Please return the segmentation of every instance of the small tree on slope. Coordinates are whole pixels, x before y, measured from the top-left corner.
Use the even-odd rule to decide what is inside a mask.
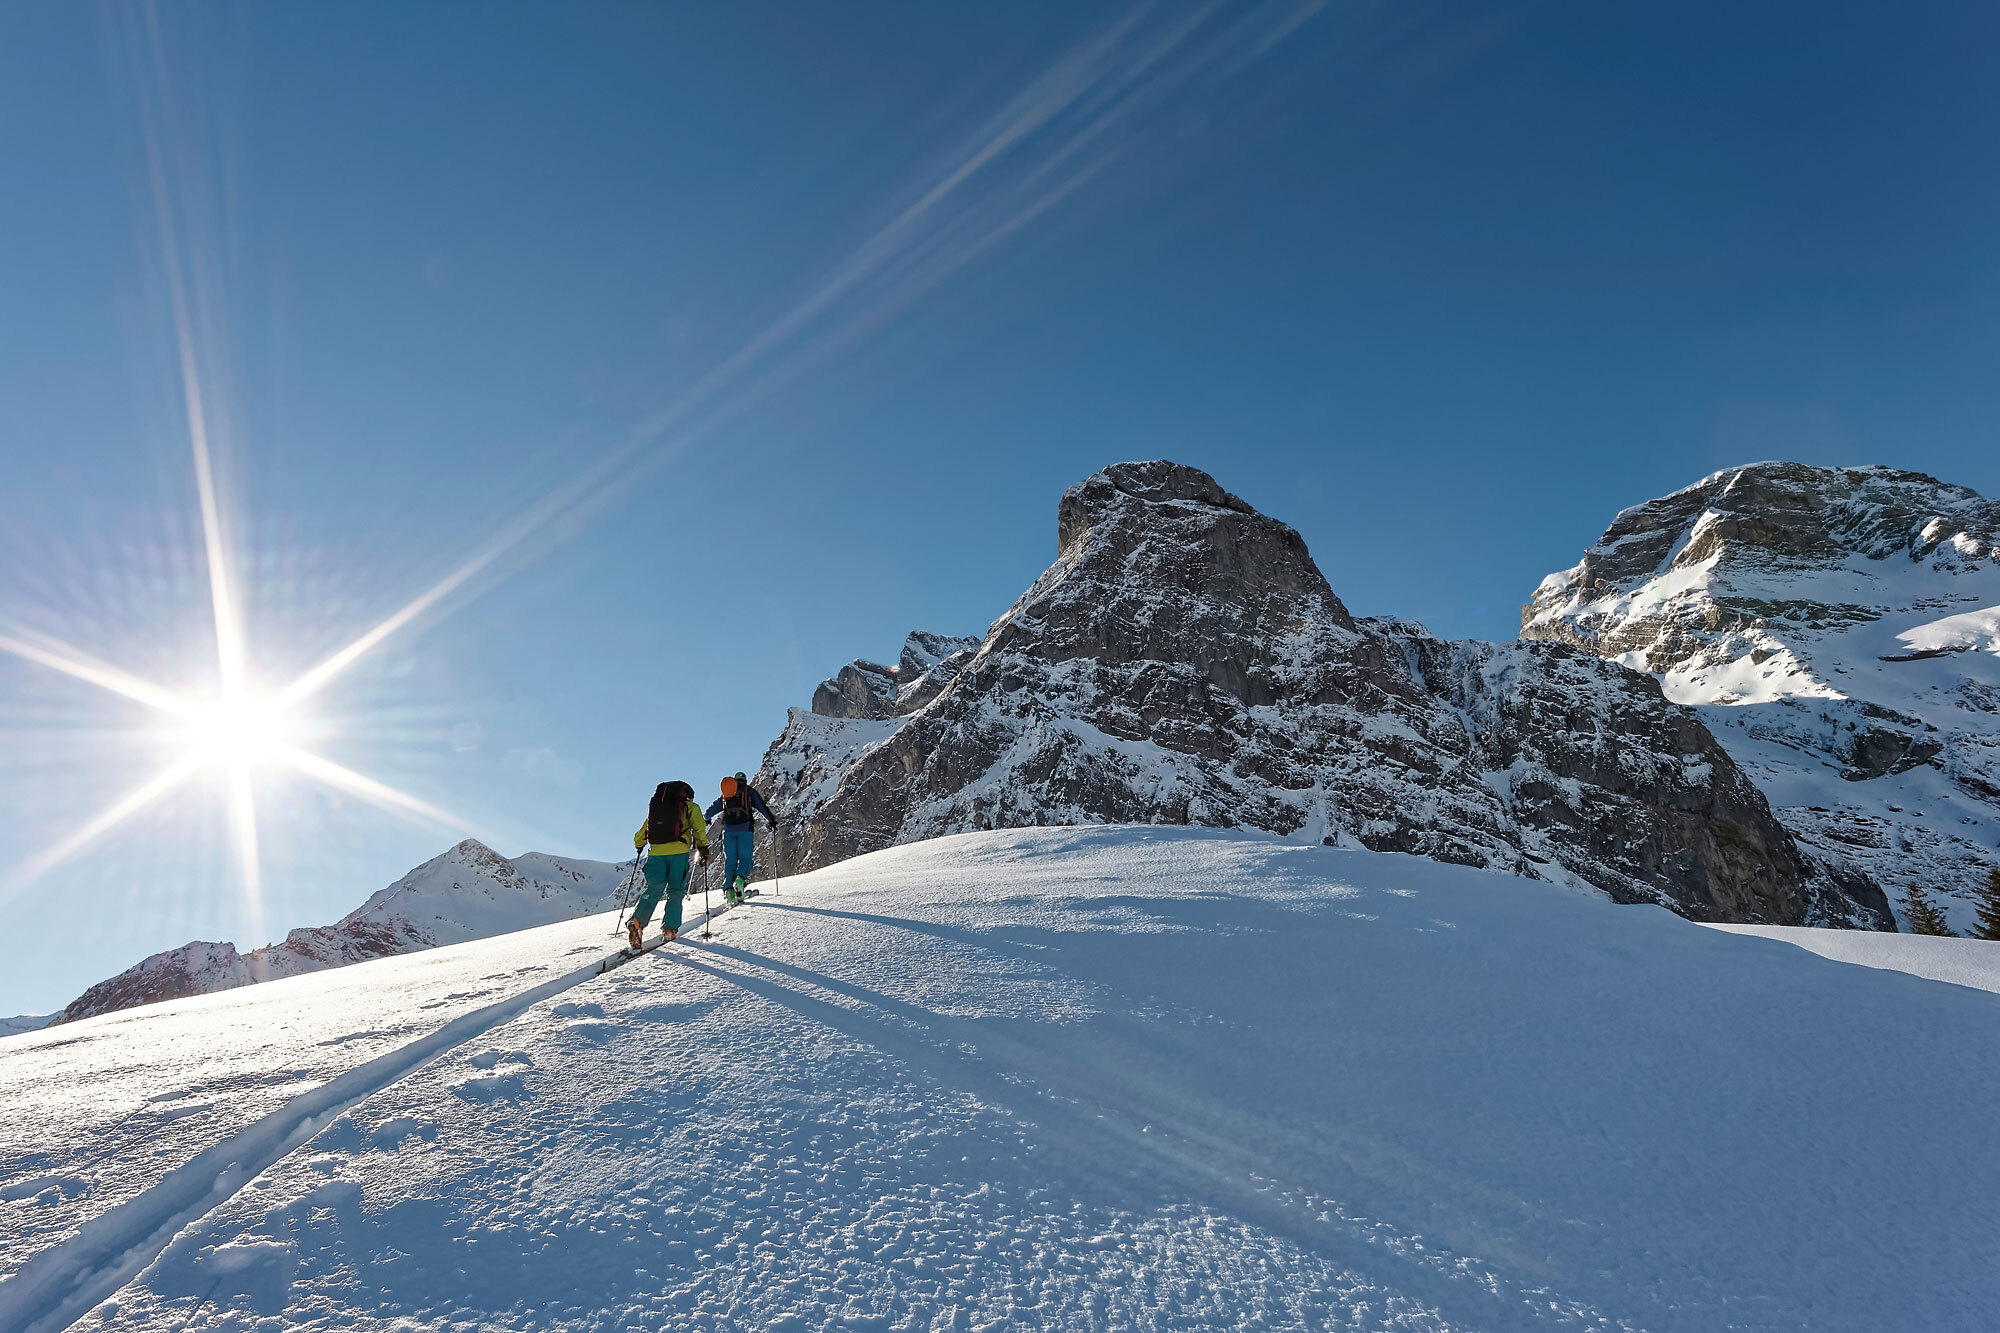
[[[1976,923],[1971,933],[1972,937],[1992,941],[2000,941],[2000,868],[1990,869],[1984,887],[1978,891]]]
[[[1918,885],[1911,883],[1902,902],[1914,934],[1937,936],[1951,936],[1955,934],[1949,926],[1945,915],[1929,898]]]

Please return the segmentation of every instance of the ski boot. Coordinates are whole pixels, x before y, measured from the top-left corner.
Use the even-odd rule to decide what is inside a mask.
[[[636,951],[641,947],[641,942],[643,927],[635,917],[627,921],[627,931],[631,950]]]
[[[670,943],[676,941],[678,933],[676,929],[666,927],[663,931],[663,943]]]

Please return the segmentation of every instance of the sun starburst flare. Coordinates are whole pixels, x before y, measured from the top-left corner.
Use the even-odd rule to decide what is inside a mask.
[[[211,698],[191,698],[104,661],[49,634],[15,625],[0,625],[0,651],[145,705],[171,719],[166,732],[183,750],[177,759],[69,833],[15,867],[7,890],[15,892],[86,851],[97,841],[204,772],[218,771],[253,935],[262,932],[262,873],[257,824],[257,779],[262,770],[282,768],[398,815],[459,830],[476,831],[473,824],[434,805],[303,749],[296,743],[302,702],[359,659],[400,623],[395,618],[278,691],[255,692],[250,638],[239,602],[226,511],[218,492],[196,331],[167,170],[168,138],[143,96],[139,100],[147,169],[159,235],[211,605],[219,691]],[[146,39],[157,77],[164,83],[165,71],[156,14],[146,10]]]
[[[201,365],[215,330],[195,317],[206,312],[199,214],[176,207],[173,172],[187,146],[175,135],[158,10],[148,4],[125,34],[135,74],[146,169],[160,245],[212,613],[217,687],[213,697],[192,698],[103,661],[48,634],[0,623],[0,651],[146,705],[164,715],[181,755],[84,824],[16,867],[10,891],[36,880],[202,773],[217,773],[252,921],[260,922],[262,885],[257,826],[257,774],[280,769],[399,815],[490,837],[462,818],[301,747],[307,702],[387,639],[423,619],[538,540],[551,543],[625,491],[612,480],[672,455],[909,307],[971,261],[1004,242],[1146,143],[1145,119],[1192,85],[1235,78],[1324,7],[1324,0],[1274,0],[1236,10],[1212,3],[1163,19],[1143,2],[1107,23],[1059,58],[913,176],[884,220],[766,326],[595,461],[486,534],[481,544],[440,580],[324,660],[276,689],[257,670],[230,557],[233,546],[211,443],[210,400],[227,405],[226,395],[206,392]],[[227,411],[215,417],[226,446]],[[195,263],[183,265],[183,231]]]

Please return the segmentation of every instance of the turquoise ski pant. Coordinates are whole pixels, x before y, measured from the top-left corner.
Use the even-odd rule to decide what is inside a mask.
[[[753,829],[748,825],[740,829],[732,827],[724,828],[725,870],[725,883],[733,883],[739,875],[747,881],[752,875],[754,842]]]
[[[679,930],[683,916],[683,901],[688,877],[689,853],[648,855],[645,865],[646,887],[636,905],[633,917],[643,929],[649,922],[654,909],[665,894],[667,903],[662,919],[663,929]]]

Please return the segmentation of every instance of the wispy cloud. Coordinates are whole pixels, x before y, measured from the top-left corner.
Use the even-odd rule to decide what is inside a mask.
[[[800,375],[910,310],[942,283],[1084,191],[1148,145],[1154,117],[1195,86],[1241,76],[1321,10],[1321,0],[1300,4],[1208,5],[1185,11],[1143,3],[1113,19],[1066,52],[912,177],[889,215],[766,326],[587,466],[508,520],[443,577],[305,674],[282,697],[288,701],[320,688],[384,640],[436,612],[476,578],[538,537],[544,550],[627,491],[633,472],[663,463]]]

